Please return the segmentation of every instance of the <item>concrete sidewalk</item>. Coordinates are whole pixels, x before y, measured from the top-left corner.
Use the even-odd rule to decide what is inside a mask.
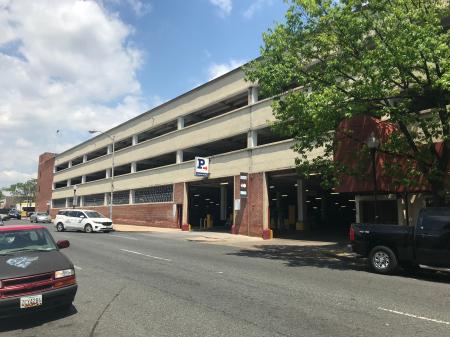
[[[340,259],[353,259],[355,255],[351,253],[346,244],[332,241],[321,241],[290,239],[283,239],[277,238],[269,240],[264,240],[258,237],[252,237],[224,232],[200,231],[193,231],[187,232],[177,228],[166,228],[146,226],[142,226],[115,224],[114,229],[118,232],[136,232],[149,233],[172,234],[174,238],[181,239],[193,242],[231,246],[245,249],[258,250],[268,246],[275,246],[284,247],[288,246],[297,247],[308,247],[319,251],[325,255]]]

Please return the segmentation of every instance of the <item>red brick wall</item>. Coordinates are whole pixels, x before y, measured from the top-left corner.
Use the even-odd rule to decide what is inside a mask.
[[[173,213],[173,203],[162,203],[158,204],[153,204],[120,205],[113,205],[113,223],[120,224],[161,227],[172,228],[178,228],[177,220]],[[97,207],[81,207],[84,209],[89,209],[97,211],[103,214],[107,217],[109,217],[109,206],[99,206]],[[58,209],[51,209],[51,215],[53,219],[56,215]]]
[[[263,182],[264,184],[263,175],[265,173],[256,173],[252,174],[249,174],[248,189],[248,199],[242,199],[239,194],[240,179],[238,175],[234,177],[234,182],[236,187],[234,198],[237,199],[241,198],[241,210],[236,212],[234,228],[235,228],[234,232],[238,234],[262,237],[263,228]]]
[[[38,172],[36,198],[36,211],[47,211],[48,209],[47,202],[51,201],[52,195],[53,174],[53,170],[55,159],[55,154],[46,152],[40,155],[39,157]]]

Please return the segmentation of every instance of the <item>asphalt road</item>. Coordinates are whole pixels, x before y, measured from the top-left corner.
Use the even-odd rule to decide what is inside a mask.
[[[63,252],[75,263],[79,288],[72,310],[68,313],[48,313],[0,321],[0,336],[195,336],[308,336],[434,336],[450,336],[450,276],[445,274],[425,273],[414,275],[380,276],[367,272],[362,263],[333,258],[322,254],[314,247],[300,247],[267,245],[257,250],[188,241],[182,234],[126,233],[92,234],[70,232],[54,233],[55,239],[69,239],[72,245]]]

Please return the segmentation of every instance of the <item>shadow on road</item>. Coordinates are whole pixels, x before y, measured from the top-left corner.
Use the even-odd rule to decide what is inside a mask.
[[[53,321],[57,321],[71,316],[77,314],[77,309],[73,306],[68,310],[60,311],[54,310],[50,310],[39,312],[30,313],[20,316],[10,318],[0,319],[0,333],[9,331],[18,330],[25,330],[34,328],[45,324]],[[61,325],[62,328],[65,325]]]
[[[327,268],[343,270],[365,270],[365,263],[360,259],[338,256],[346,250],[340,245],[316,246],[273,245],[261,245],[255,246],[251,249],[243,249],[237,252],[228,254],[231,255],[244,256],[249,257],[283,261],[288,267],[298,267],[309,266],[323,268]]]
[[[370,272],[368,268],[366,259],[359,258],[349,255],[344,245],[335,244],[337,245],[317,246],[303,246],[281,245],[263,245],[255,246],[251,249],[242,249],[237,252],[227,254],[232,255],[282,261],[287,267],[309,267],[326,268],[340,270],[350,270]],[[443,283],[450,283],[450,273],[419,269],[413,272],[404,270],[400,268],[396,275],[398,276],[417,279],[418,280]]]

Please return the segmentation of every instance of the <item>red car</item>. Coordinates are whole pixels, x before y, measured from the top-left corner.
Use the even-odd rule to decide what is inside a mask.
[[[71,308],[77,289],[74,264],[59,250],[70,246],[69,241],[65,240],[56,242],[46,228],[42,226],[34,225],[30,226],[0,226],[0,318],[8,317],[27,312],[56,308],[67,309]]]

